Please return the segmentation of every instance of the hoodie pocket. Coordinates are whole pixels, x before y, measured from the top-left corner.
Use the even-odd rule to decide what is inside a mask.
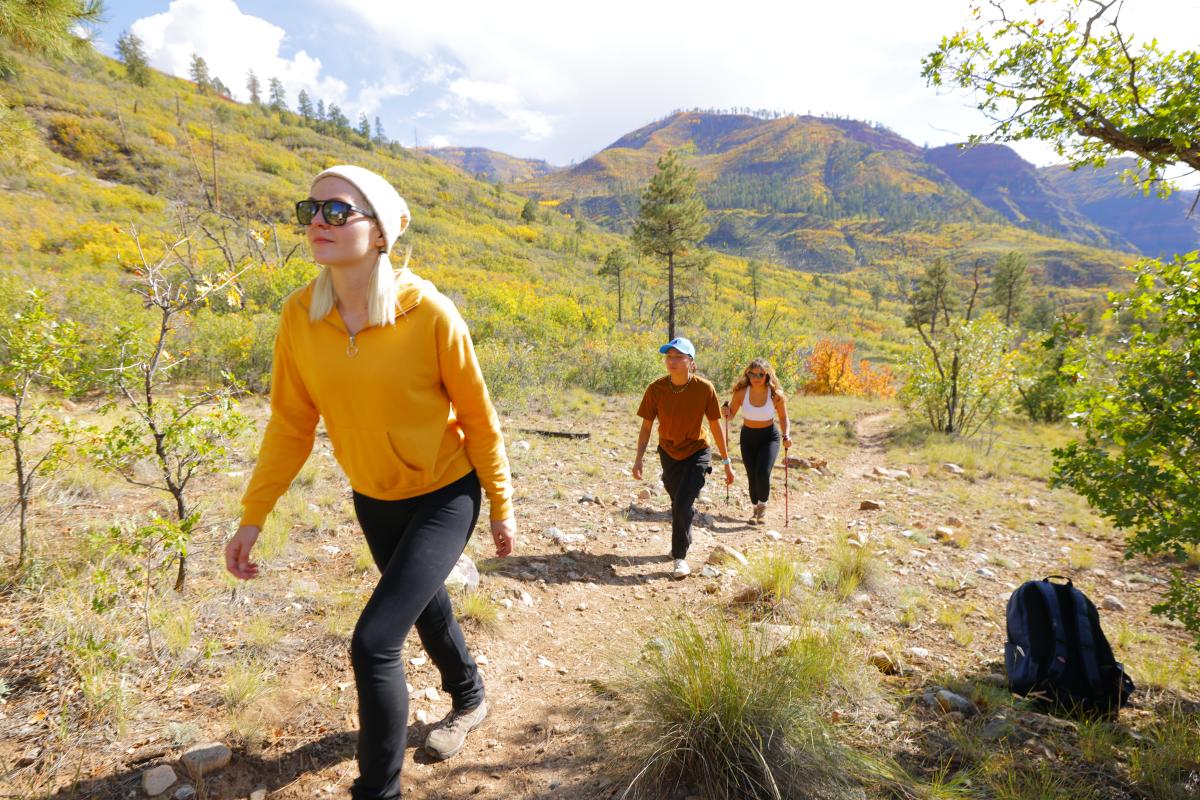
[[[409,429],[375,430],[343,429],[336,438],[332,436],[335,454],[354,488],[368,496],[385,497],[394,493],[424,487],[430,483],[437,454],[437,442],[424,443],[420,432]]]

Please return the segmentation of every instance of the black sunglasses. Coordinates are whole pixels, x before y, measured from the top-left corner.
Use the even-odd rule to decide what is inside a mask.
[[[296,213],[299,224],[307,226],[312,222],[319,210],[327,224],[334,226],[340,226],[345,225],[351,212],[357,212],[364,216],[374,218],[375,214],[369,211],[361,209],[341,200],[329,200],[321,201],[306,199],[296,203]]]

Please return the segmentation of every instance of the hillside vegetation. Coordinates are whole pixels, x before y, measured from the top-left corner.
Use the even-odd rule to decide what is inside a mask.
[[[808,271],[835,272],[945,257],[963,265],[1002,250],[1019,249],[1032,263],[1045,263],[1047,279],[1059,286],[1096,286],[1120,282],[1119,269],[1131,256],[1107,248],[1108,236],[1076,214],[1070,219],[1046,219],[1008,213],[958,185],[924,150],[885,128],[858,121],[799,116],[765,119],[743,114],[679,112],[625,136],[583,163],[516,187],[622,231],[636,213],[639,192],[663,152],[679,149],[698,173],[699,185],[716,223],[706,243],[728,252],[770,258]]]

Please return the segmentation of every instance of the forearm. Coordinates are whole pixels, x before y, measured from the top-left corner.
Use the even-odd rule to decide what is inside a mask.
[[[646,450],[650,441],[651,431],[649,427],[644,426],[640,429],[637,444],[636,455],[635,460],[640,461],[643,459]]]

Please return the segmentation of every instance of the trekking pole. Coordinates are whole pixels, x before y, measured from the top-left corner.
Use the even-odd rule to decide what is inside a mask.
[[[729,436],[729,418],[723,413],[722,415],[724,426],[724,434],[727,456],[731,451]],[[729,483],[726,483],[726,498],[725,500],[727,507],[729,503]],[[723,412],[728,412],[729,407],[729,403],[727,400],[723,405]]]
[[[790,525],[789,500],[789,483],[788,479],[789,457],[788,453],[789,447],[785,444],[785,485],[784,489],[785,499],[785,513],[784,526],[785,530]]]

